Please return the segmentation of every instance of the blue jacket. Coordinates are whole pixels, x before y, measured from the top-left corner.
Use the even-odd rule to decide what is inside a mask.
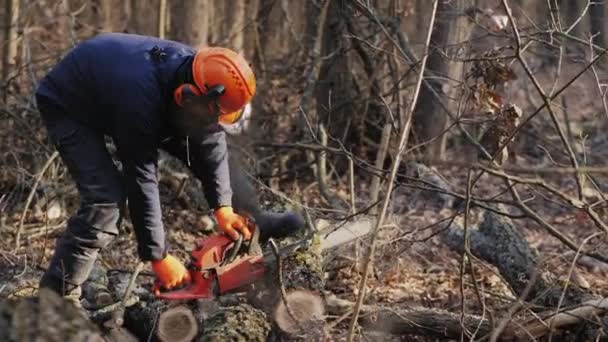
[[[56,104],[69,117],[104,134],[112,137],[123,165],[131,216],[135,228],[144,239],[144,245],[140,240],[140,256],[145,260],[161,258],[164,254],[164,234],[161,213],[157,175],[158,150],[163,144],[169,146],[180,146],[166,121],[173,98],[172,93],[179,82],[183,82],[183,72],[191,63],[195,52],[193,48],[177,42],[136,35],[111,33],[97,36],[81,43],[68,53],[48,74],[39,84],[36,95]],[[229,176],[225,133],[217,126],[197,141],[189,141],[189,157],[194,174],[202,181],[207,199],[211,208],[227,205],[231,205],[232,193]],[[183,150],[169,148],[170,153],[183,155]]]

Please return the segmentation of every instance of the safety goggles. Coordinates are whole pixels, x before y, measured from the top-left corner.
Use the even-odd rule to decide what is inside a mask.
[[[207,100],[209,104],[210,115],[217,118],[219,123],[228,124],[233,124],[239,121],[243,114],[244,108],[237,111],[227,113],[223,111],[219,103],[219,98],[225,93],[225,89],[223,85],[214,85],[216,86],[207,87],[207,91],[203,95]]]

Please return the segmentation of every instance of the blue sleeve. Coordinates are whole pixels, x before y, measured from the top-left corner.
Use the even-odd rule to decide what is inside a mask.
[[[197,138],[192,137],[187,140],[184,138],[172,138],[167,141],[163,142],[162,148],[175,157],[181,160],[186,166],[190,168],[196,177],[201,181],[207,202],[212,210],[222,206],[231,206],[233,193],[231,185],[229,169],[228,150],[225,132],[218,126],[214,126]]]
[[[145,261],[162,259],[166,254],[167,250],[163,225],[157,174],[158,158],[158,130],[156,123],[146,120],[146,115],[135,113],[126,116],[115,130],[114,138],[123,167],[128,199],[128,205],[138,244],[138,253],[141,259]]]

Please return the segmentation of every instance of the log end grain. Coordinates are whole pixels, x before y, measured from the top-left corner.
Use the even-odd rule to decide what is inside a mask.
[[[173,307],[161,313],[158,319],[158,330],[157,335],[160,340],[164,342],[184,342],[191,341],[198,333],[198,324],[192,310],[185,306],[176,306],[178,307]]]
[[[319,296],[308,291],[296,290],[287,294],[286,299],[289,309],[286,307],[284,300],[280,302],[275,311],[274,316],[275,321],[281,330],[289,334],[298,335],[304,333],[304,329],[310,331],[310,327],[317,326],[316,322],[321,321],[321,330],[324,324],[325,308],[323,299]]]

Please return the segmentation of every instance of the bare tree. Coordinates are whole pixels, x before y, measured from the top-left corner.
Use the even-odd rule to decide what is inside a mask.
[[[226,45],[236,51],[241,52],[244,46],[244,31],[246,23],[246,15],[247,3],[244,1],[231,1],[227,3],[224,24],[225,22],[225,28],[224,32],[228,35]]]
[[[127,30],[132,33],[155,36],[158,35],[158,27],[160,19],[159,12],[159,8],[161,0],[130,0],[131,11],[136,15],[130,15],[128,23]]]
[[[170,38],[192,45],[207,45],[210,31],[209,30],[210,25],[209,12],[211,5],[208,0],[194,0],[190,1],[172,1],[170,11],[171,15],[170,26]]]
[[[442,98],[446,99],[447,108],[451,111],[456,108],[457,103],[451,99],[455,98],[458,91],[458,82],[461,78],[462,72],[462,63],[450,62],[449,56],[455,54],[447,49],[452,44],[463,41],[470,33],[470,26],[464,12],[467,5],[471,4],[471,0],[459,0],[455,1],[439,1],[437,12],[437,19],[431,40],[431,50],[428,63],[428,72],[426,76],[427,86],[422,88],[418,103],[414,115],[414,122],[415,134],[419,142],[426,142],[430,144],[426,149],[426,156],[430,159],[442,159],[446,136],[443,132],[447,124],[447,116],[435,93],[443,94]]]
[[[591,32],[593,36],[593,43],[601,47],[606,47],[606,37],[604,25],[605,19],[605,6],[603,2],[595,2],[591,4],[589,10],[590,26]]]
[[[4,50],[2,74],[2,80],[7,81],[13,67],[15,66],[17,57],[18,37],[18,27],[20,4],[20,0],[6,0],[5,17],[5,28],[6,46]],[[6,101],[7,92],[5,89],[4,94],[4,101]]]

